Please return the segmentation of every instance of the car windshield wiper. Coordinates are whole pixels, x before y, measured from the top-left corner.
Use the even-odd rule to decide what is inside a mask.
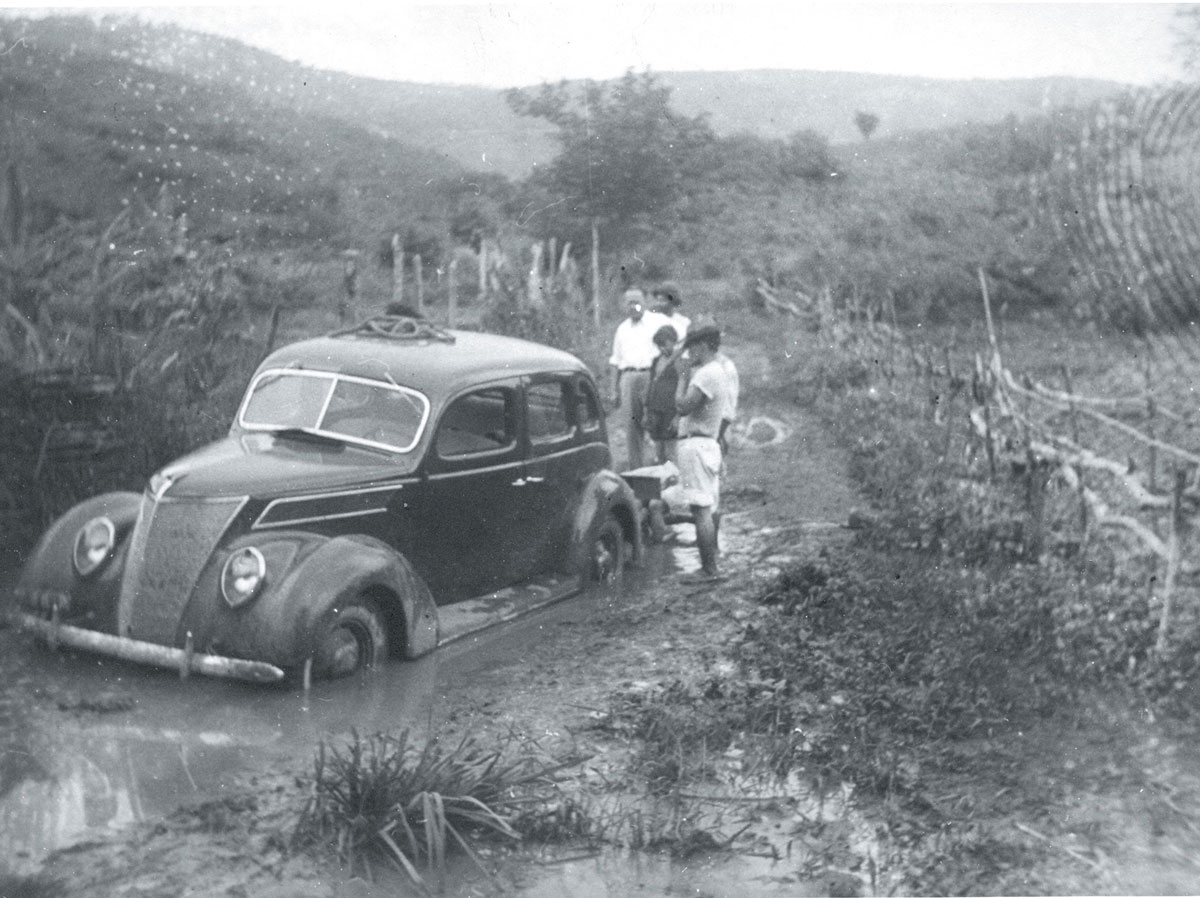
[[[297,427],[288,427],[273,431],[272,434],[278,438],[291,439],[341,446],[345,446],[345,440],[337,437],[311,428]]]

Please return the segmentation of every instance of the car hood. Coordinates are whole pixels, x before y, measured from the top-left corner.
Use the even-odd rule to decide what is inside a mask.
[[[416,469],[416,454],[387,454],[355,446],[277,436],[265,433],[233,435],[197,450],[164,467],[157,477],[171,480],[167,495],[176,498],[192,498],[248,495],[268,498],[317,490],[383,482],[410,474]]]

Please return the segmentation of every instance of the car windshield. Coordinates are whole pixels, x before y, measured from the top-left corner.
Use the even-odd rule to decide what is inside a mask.
[[[395,384],[334,373],[298,370],[269,370],[260,374],[251,385],[243,402],[237,423],[247,430],[306,431],[392,451],[408,452],[417,444],[428,416],[429,402],[421,392]]]

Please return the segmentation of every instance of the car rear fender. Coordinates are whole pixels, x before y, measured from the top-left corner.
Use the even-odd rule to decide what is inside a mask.
[[[323,618],[342,603],[366,596],[376,599],[387,618],[395,646],[401,646],[405,658],[416,658],[434,649],[438,641],[438,617],[435,603],[427,586],[405,557],[380,540],[363,535],[351,535],[326,540],[288,572],[273,592],[286,604],[287,618],[295,622],[297,643],[302,655],[308,656],[304,649]]]
[[[606,469],[593,474],[584,485],[575,518],[570,549],[570,562],[573,571],[584,572],[590,559],[590,547],[609,516],[614,517],[621,525],[625,538],[633,547],[631,559],[634,563],[640,562],[643,550],[641,531],[641,508],[636,496],[627,482],[616,473]]]
[[[58,604],[63,620],[78,620],[83,626],[115,632],[115,612],[130,534],[137,519],[142,497],[133,492],[114,492],[98,495],[78,504],[54,521],[42,535],[21,570],[14,591],[19,604],[29,610],[47,611],[50,604]],[[107,516],[114,525],[116,542],[112,554],[104,565],[88,577],[81,577],[75,571],[72,558],[76,536],[87,522],[99,516]]]

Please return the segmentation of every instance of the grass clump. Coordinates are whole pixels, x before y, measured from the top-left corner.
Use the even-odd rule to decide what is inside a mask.
[[[418,745],[405,730],[397,735],[381,733],[363,737],[356,730],[343,749],[322,743],[315,758],[311,794],[293,836],[296,845],[330,847],[352,875],[359,870],[371,876],[372,862],[387,861],[422,887],[429,872],[444,873],[448,852],[459,851],[486,870],[473,843],[489,838],[515,842],[527,833],[547,838],[553,831],[583,826],[575,812],[559,799],[550,774],[568,764],[550,762],[526,750],[514,756],[508,743],[486,748],[469,736],[448,747],[433,739]]]

